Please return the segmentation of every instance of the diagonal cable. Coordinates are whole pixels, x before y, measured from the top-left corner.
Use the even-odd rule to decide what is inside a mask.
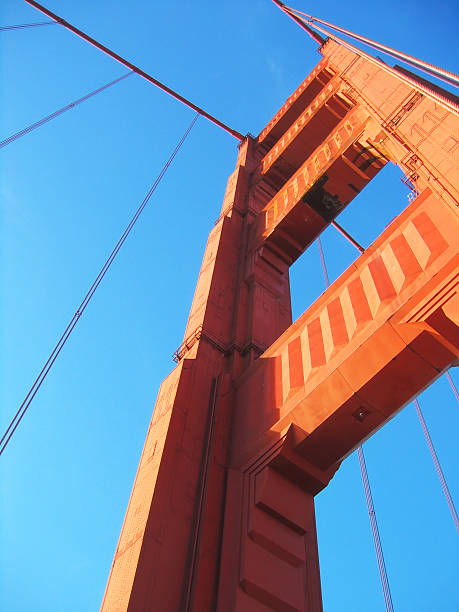
[[[131,71],[106,84],[78,99],[61,108],[56,111],[10,136],[0,142],[0,148],[2,148],[14,141],[22,137],[53,119],[68,111],[99,93],[114,85],[134,73],[134,71]]]
[[[179,151],[198,118],[200,113],[197,113],[161,170],[159,174],[132,218],[86,294],[51,353],[10,423],[0,441],[0,455],[2,455],[21,421],[55,361],[104,277],[122,246],[150,199],[170,165]]]
[[[43,21],[45,22],[41,22],[22,24],[7,26],[2,26],[0,27],[0,31],[9,31],[13,30],[26,29],[36,27],[51,25],[55,25],[59,22],[53,21]]]

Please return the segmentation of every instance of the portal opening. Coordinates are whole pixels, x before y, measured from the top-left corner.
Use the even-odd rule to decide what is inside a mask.
[[[404,175],[398,166],[389,163],[380,171],[338,216],[336,220],[355,240],[365,248],[369,247],[393,220],[408,206],[411,190],[404,180]],[[292,317],[294,321],[326,290],[317,241],[316,239],[293,264],[290,268],[290,278],[292,309]],[[330,283],[334,282],[361,254],[333,225],[328,225],[320,237]]]

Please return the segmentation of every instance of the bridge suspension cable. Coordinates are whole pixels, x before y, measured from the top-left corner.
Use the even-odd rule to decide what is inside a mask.
[[[305,19],[294,13],[285,5],[278,0],[272,0],[284,13],[291,17],[305,29],[317,42],[317,37],[310,32],[316,33],[310,26],[322,33],[345,48],[362,57],[399,80],[407,84],[435,102],[448,109],[456,115],[459,115],[459,106],[450,98],[424,84],[425,83],[411,77],[411,76],[388,65],[357,47],[323,28],[316,23],[309,21],[309,26]],[[324,39],[320,39],[324,42]]]
[[[455,385],[449,372],[446,372],[446,376],[452,389],[457,401],[459,402],[459,394],[457,389]]]
[[[94,39],[62,18],[47,9],[34,0],[24,0],[29,4],[95,47],[128,68],[133,71],[146,80],[159,88],[192,109],[199,114],[227,132],[240,141],[244,140],[244,136],[190,101],[175,91],[170,88],[115,52]]]
[[[16,140],[22,137],[55,118],[78,105],[119,82],[131,75],[135,72],[131,71],[106,84],[78,99],[61,108],[47,116],[19,131],[0,142],[0,148],[4,147]]]
[[[330,224],[340,233],[361,253],[363,253],[365,249],[340,225],[335,221],[333,220]]]
[[[322,268],[323,273],[326,287],[328,288],[330,285],[328,273],[325,261],[322,245],[320,237],[321,236],[317,236],[317,241]]]
[[[393,605],[384,557],[380,537],[370,486],[367,469],[362,446],[358,446],[358,457],[362,478],[367,506],[372,532],[377,559],[380,576],[386,608],[387,612],[393,612]]]
[[[326,40],[305,23],[305,21],[295,14],[288,7],[278,0],[272,0],[282,11],[299,25],[303,29],[320,45],[324,44]]]
[[[386,609],[386,612],[393,612],[393,606],[385,562],[378,527],[371,491],[368,474],[364,457],[363,446],[358,446],[358,458],[370,522],[380,577]],[[329,278],[320,236],[318,236],[317,241],[321,263],[323,273],[326,287],[330,286]],[[359,248],[356,242],[355,247]]]
[[[448,487],[433,443],[428,429],[422,412],[417,397],[413,403],[414,403],[419,420],[432,458],[449,508],[457,531],[459,532],[459,520],[457,512]]]
[[[43,21],[45,22],[41,22],[22,24],[7,26],[2,26],[0,27],[0,31],[8,31],[13,30],[26,29],[36,27],[51,25],[57,25],[57,21]]]
[[[402,52],[351,31],[323,20],[291,7],[285,7],[286,9],[300,16],[306,17],[308,22],[312,25],[316,22],[324,25],[342,33],[377,50],[385,53],[396,59],[401,60],[449,84],[454,84],[457,88],[459,85],[459,76],[446,70]]]
[[[86,294],[48,358],[42,369],[29,390],[25,398],[7,428],[0,441],[0,456],[2,455],[35,396],[53,365],[55,361],[79,320],[118,253],[166,172],[185,141],[188,135],[199,117],[199,113],[196,114],[166,162],[118,241]]]

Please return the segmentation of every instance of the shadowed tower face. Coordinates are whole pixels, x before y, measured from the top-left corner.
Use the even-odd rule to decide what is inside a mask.
[[[314,496],[327,485],[343,458],[451,365],[457,363],[458,337],[457,251],[459,232],[457,194],[458,116],[450,97],[434,91],[432,96],[403,73],[392,73],[328,39],[321,47],[323,58],[256,139],[249,137],[240,145],[236,168],[229,178],[220,216],[210,233],[183,341],[175,356],[178,365],[161,385],[103,601],[102,611],[299,611],[317,612],[322,609],[314,513]],[[292,325],[289,267],[388,162],[399,164],[413,187],[413,199],[407,208],[332,286]]]

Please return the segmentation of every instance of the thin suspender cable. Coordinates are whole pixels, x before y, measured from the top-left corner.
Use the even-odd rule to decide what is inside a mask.
[[[377,521],[375,512],[368,475],[362,446],[358,446],[358,457],[362,478],[368,511],[373,537],[376,554],[385,603],[387,612],[393,612],[393,604],[387,574]]]
[[[459,521],[457,513],[451,496],[440,464],[428,429],[421,410],[418,400],[414,398],[414,403],[419,420],[431,454],[444,494],[453,519],[457,531],[459,532]]]
[[[291,7],[285,7],[290,11],[306,17],[310,23],[318,22],[342,33],[369,46],[385,53],[397,59],[404,61],[409,64],[428,73],[433,76],[455,86],[459,86],[459,76],[446,70],[412,56],[399,51],[381,43],[379,43],[368,38],[350,31]]]
[[[328,288],[330,285],[329,278],[327,270],[321,241],[320,236],[317,236],[317,241],[322,268],[326,287]]]
[[[131,71],[110,82],[65,106],[14,134],[0,142],[0,148],[4,147],[48,122],[92,97],[119,82],[135,72]]]
[[[7,26],[0,27],[0,31],[6,31],[13,30],[24,29],[49,25],[55,25],[58,23],[55,21],[47,21],[43,22],[40,22],[24,24],[15,25]]]
[[[328,37],[352,52],[366,59],[371,63],[377,66],[381,69],[395,77],[400,81],[407,84],[421,93],[455,114],[459,116],[459,106],[443,95],[431,89],[422,83],[389,66],[380,60],[370,55],[364,51],[349,43],[318,25],[310,23],[313,27],[323,33]],[[283,5],[282,10],[291,16],[293,14]],[[278,4],[276,0],[274,0]]]
[[[50,355],[2,437],[0,441],[0,455],[2,454],[10,440],[55,361],[101,282],[115,258],[166,172],[199,117],[199,113],[197,113],[161,170],[153,184],[124,231],[122,235],[102,267],[98,274]]]
[[[384,558],[380,538],[372,497],[366,465],[362,446],[358,446],[358,456],[364,490],[373,538],[382,588],[387,612],[393,612],[393,606]],[[320,237],[317,240],[322,268],[327,289],[330,285],[329,279]]]
[[[452,389],[457,401],[459,402],[459,394],[457,389],[455,385],[449,372],[445,372],[446,376]]]
[[[135,72],[140,76],[172,96],[224,130],[240,141],[244,140],[244,136],[205,111],[144,71],[94,39],[62,18],[53,13],[34,0],[24,0],[29,4],[63,26],[67,29],[109,56]]]

